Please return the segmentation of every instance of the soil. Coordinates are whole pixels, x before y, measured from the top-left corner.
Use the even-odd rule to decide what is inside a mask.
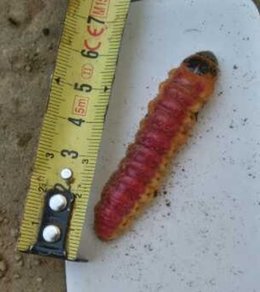
[[[61,34],[67,0],[0,0],[0,7],[0,114],[0,184],[1,188],[0,195],[0,292],[7,292],[53,292],[65,291],[65,283],[64,262],[59,260],[42,258],[17,252],[16,245],[25,197],[27,191],[40,129],[50,87],[50,77],[54,67],[59,39]]]

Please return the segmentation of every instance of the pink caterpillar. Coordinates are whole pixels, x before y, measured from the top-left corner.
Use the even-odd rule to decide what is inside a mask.
[[[118,236],[134,218],[140,207],[152,199],[159,186],[168,164],[173,156],[187,140],[189,132],[196,120],[197,113],[213,92],[218,70],[218,63],[216,58],[210,51],[204,51],[195,54],[185,59],[178,68],[170,71],[168,79],[160,85],[159,92],[156,98],[149,103],[147,115],[141,122],[133,144],[129,145],[125,157],[120,163],[118,167],[105,186],[101,195],[101,199],[95,208],[95,221],[94,225],[95,231],[98,237],[103,240],[109,240]]]

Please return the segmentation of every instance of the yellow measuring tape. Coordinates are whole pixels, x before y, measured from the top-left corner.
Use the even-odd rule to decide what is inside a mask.
[[[74,200],[70,221],[66,235],[66,252],[63,256],[70,260],[76,260],[89,197],[107,108],[115,71],[122,34],[128,10],[130,0],[70,0],[68,6],[65,20],[64,29],[59,48],[56,66],[52,80],[50,97],[42,128],[34,169],[32,174],[30,188],[27,197],[18,245],[20,251],[30,252],[37,241],[44,211],[46,193],[58,184],[73,194]],[[74,173],[68,184],[61,175],[61,170],[65,171],[65,177],[67,168]]]

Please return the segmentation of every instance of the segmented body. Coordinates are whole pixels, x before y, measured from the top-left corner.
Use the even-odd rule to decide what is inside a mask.
[[[117,170],[111,177],[105,186],[101,195],[101,199],[95,208],[95,221],[94,225],[95,231],[98,237],[103,240],[109,240],[114,238],[120,234],[132,220],[137,213],[141,206],[148,202],[152,198],[159,187],[162,178],[172,157],[186,141],[189,132],[196,119],[197,113],[213,91],[217,73],[217,61],[212,53],[208,52],[200,52],[184,60],[180,66],[170,72],[167,80],[160,85],[158,96],[149,103],[147,115],[141,122],[133,144],[129,145],[125,157],[120,163]]]

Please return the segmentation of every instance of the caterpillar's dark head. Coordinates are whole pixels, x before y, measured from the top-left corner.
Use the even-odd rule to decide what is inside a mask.
[[[184,60],[183,63],[188,69],[196,74],[201,75],[210,74],[215,77],[217,75],[218,71],[218,63],[217,59],[213,53],[209,51],[202,51],[192,55]]]

